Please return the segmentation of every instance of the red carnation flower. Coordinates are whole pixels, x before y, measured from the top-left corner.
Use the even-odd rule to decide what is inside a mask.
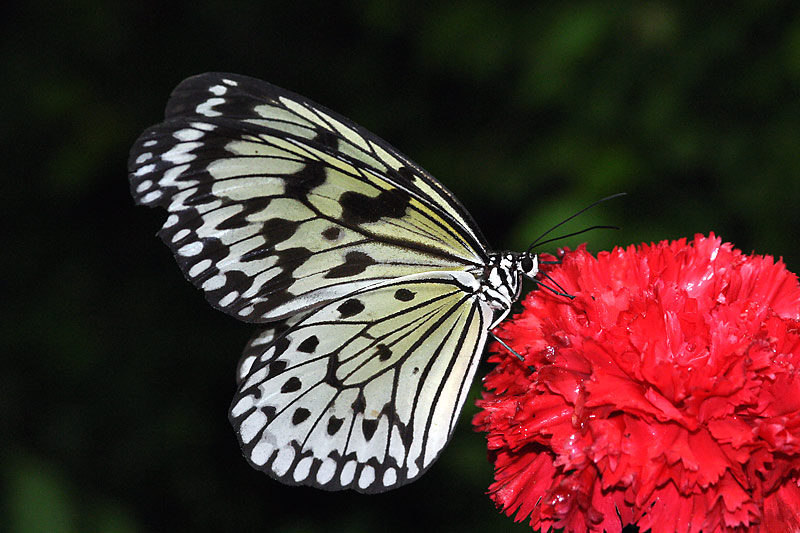
[[[563,528],[567,532],[599,531],[620,532],[628,523],[653,532],[800,531],[800,297],[798,278],[770,256],[745,255],[720,239],[698,235],[689,243],[684,239],[599,253],[596,259],[583,248],[567,253],[547,273],[574,301],[539,290],[525,298],[523,312],[501,325],[495,333],[525,358],[524,364],[497,345],[490,359],[498,365],[485,379],[486,389],[473,422],[476,428],[487,433],[489,451],[495,465],[495,480],[489,491],[496,504],[519,521],[529,516],[533,529]]]

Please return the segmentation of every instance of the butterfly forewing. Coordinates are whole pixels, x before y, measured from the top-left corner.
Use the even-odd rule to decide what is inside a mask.
[[[474,294],[475,278],[462,272],[442,272],[404,278],[356,292],[323,306],[263,346],[242,381],[231,407],[231,419],[250,464],[287,483],[312,485],[328,489],[352,488],[364,492],[380,492],[408,482],[422,474],[435,460],[450,437],[484,345],[491,312]]]
[[[470,217],[441,185],[381,140],[324,108],[265,83],[239,76],[210,74],[188,79],[175,90],[167,108],[167,120],[145,132],[133,148],[130,164],[133,195],[142,204],[166,206],[170,214],[159,235],[173,250],[187,278],[205,291],[210,303],[248,322],[277,320],[377,282],[422,272],[475,269],[485,263],[485,246]]]

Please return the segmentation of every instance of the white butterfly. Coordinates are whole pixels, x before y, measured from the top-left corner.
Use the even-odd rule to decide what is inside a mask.
[[[229,416],[248,462],[283,482],[336,490],[348,488],[363,492],[382,492],[415,480],[430,467],[450,439],[491,328],[501,322],[520,293],[522,276],[536,277],[539,261],[535,253],[491,252],[469,213],[439,182],[384,141],[341,116],[302,97],[259,80],[232,74],[209,73],[186,79],[171,94],[164,121],[144,132],[132,148],[129,166],[132,193],[139,204],[164,207],[170,213],[159,235],[173,251],[185,276],[204,292],[211,305],[244,321],[266,324],[247,345],[238,368],[238,387]]]

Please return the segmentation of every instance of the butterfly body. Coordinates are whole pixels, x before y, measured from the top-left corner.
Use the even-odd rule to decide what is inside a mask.
[[[264,324],[244,349],[237,372],[238,389],[230,408],[230,419],[249,464],[286,483],[310,485],[331,490],[350,488],[363,492],[381,492],[412,481],[431,466],[451,436],[491,328],[500,323],[520,294],[522,277],[535,278],[539,265],[535,254],[491,251],[468,212],[439,182],[384,141],[333,112],[291,92],[245,76],[212,73],[189,78],[176,88],[167,106],[165,121],[144,132],[132,149],[129,165],[132,193],[139,204],[164,207],[170,214],[160,232],[188,280],[202,290],[213,306],[244,321]]]
[[[507,315],[513,303],[519,299],[521,292],[523,276],[533,280],[538,273],[538,258],[535,254],[506,251],[490,253],[490,259],[480,284],[481,288],[481,298],[491,308],[495,311],[495,317],[489,329],[500,323]]]

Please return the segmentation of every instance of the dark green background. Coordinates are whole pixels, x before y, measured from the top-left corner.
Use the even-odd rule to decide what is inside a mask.
[[[617,223],[624,229],[587,234],[591,250],[715,231],[744,250],[783,256],[792,270],[800,268],[797,209],[800,198],[800,18],[790,2],[742,2],[701,9],[671,2],[575,3],[511,8],[486,0],[414,5],[400,2],[71,2],[67,5],[37,1],[2,9],[0,91],[3,195],[3,370],[0,379],[0,474],[3,484],[0,531],[156,531],[189,529],[215,531],[400,531],[422,526],[443,530],[530,530],[497,513],[485,492],[492,478],[483,436],[470,432],[473,399],[452,442],[430,473],[406,488],[374,497],[283,486],[250,468],[241,456],[225,415],[234,390],[234,367],[252,327],[212,310],[181,275],[166,247],[154,235],[166,215],[132,205],[125,168],[128,148],[143,128],[160,120],[170,90],[185,77],[212,69],[257,76],[312,98],[378,133],[434,174],[462,200],[496,248],[522,249],[539,233],[591,201],[622,190],[630,196],[597,207],[568,228]]]

